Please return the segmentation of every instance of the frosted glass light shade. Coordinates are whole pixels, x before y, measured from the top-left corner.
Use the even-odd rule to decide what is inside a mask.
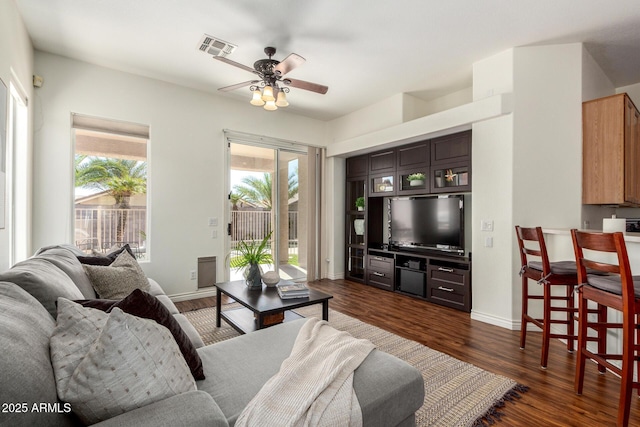
[[[275,105],[279,107],[287,107],[289,104],[286,98],[286,95],[284,91],[280,90],[277,95],[277,100]]]
[[[263,90],[262,96],[262,100],[266,102],[269,101],[275,101],[275,98],[273,94],[273,88],[270,86],[265,86]]]
[[[262,106],[266,103],[262,100],[262,95],[259,89],[256,89],[253,93],[252,99],[250,103],[255,106]]]
[[[268,100],[264,106],[264,109],[270,111],[274,111],[278,109],[278,108],[276,105],[274,100],[270,100],[269,102]]]

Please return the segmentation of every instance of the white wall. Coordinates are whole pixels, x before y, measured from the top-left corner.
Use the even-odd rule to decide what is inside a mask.
[[[404,98],[403,94],[397,94],[362,109],[328,122],[328,142],[330,143],[347,139],[372,132],[402,123],[403,117]]]
[[[512,227],[513,167],[513,114],[473,124],[472,136],[472,238],[472,318],[505,327],[510,329],[513,317],[511,284],[512,266],[511,241],[507,236]],[[513,48],[473,64],[473,95],[475,101],[500,94],[513,92]],[[481,220],[492,220],[494,224],[494,232],[481,232],[479,227]],[[493,248],[485,247],[485,238],[493,238]]]
[[[11,80],[26,92],[28,100],[29,117],[33,116],[33,90],[31,83],[33,71],[33,51],[31,42],[21,17],[13,0],[0,1],[0,77],[8,91]],[[9,200],[5,199],[7,204],[5,208],[5,228],[0,230],[0,271],[10,267],[10,242],[9,231],[12,224],[10,220],[10,211],[12,207]],[[30,156],[32,140],[31,135],[32,122],[29,123],[28,142],[29,146],[27,152]],[[28,170],[31,171],[31,165]]]
[[[473,125],[473,207],[474,231],[479,229],[480,220],[494,220],[494,232],[474,232],[473,247],[473,301],[472,318],[515,329],[519,328],[521,294],[520,296],[519,260],[514,230],[514,225],[557,227],[579,227],[581,215],[581,156],[582,44],[561,45],[515,48],[474,64],[474,100],[512,89],[514,102],[512,116],[499,118]],[[485,237],[493,237],[493,247],[484,247]]]
[[[271,113],[245,103],[130,74],[125,73],[41,52],[35,52],[35,71],[45,78],[45,85],[37,91],[38,116],[35,126],[34,223],[33,243],[35,247],[72,241],[73,189],[73,151],[70,124],[71,112],[150,125],[149,180],[150,222],[148,242],[151,260],[142,267],[150,277],[156,278],[169,295],[196,291],[196,281],[189,280],[189,271],[197,269],[197,256],[218,256],[218,278],[222,278],[225,255],[223,238],[211,239],[208,217],[219,217],[218,236],[226,235],[224,216],[226,205],[225,171],[226,148],[222,129],[227,129],[319,145],[325,141],[325,122],[291,114],[281,110]]]
[[[469,87],[429,101],[423,101],[417,104],[412,111],[405,112],[405,121],[414,119],[428,115],[433,114],[473,102],[473,86]]]

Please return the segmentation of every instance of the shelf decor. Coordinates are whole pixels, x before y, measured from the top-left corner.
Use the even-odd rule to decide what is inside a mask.
[[[407,176],[407,180],[409,181],[409,185],[412,186],[420,186],[424,185],[425,175],[424,173],[415,173]]]
[[[458,175],[451,170],[453,169],[447,169],[445,176],[447,182],[454,182],[454,180],[457,176]]]
[[[363,211],[364,209],[365,203],[365,199],[362,195],[361,197],[358,197],[355,202],[355,205],[358,211]]]

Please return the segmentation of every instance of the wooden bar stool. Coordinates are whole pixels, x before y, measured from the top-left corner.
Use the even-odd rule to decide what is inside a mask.
[[[631,273],[625,241],[622,233],[592,233],[571,230],[578,270],[579,288],[579,308],[578,347],[575,383],[575,390],[578,395],[582,394],[584,382],[585,362],[588,358],[598,363],[600,372],[604,372],[606,368],[621,376],[621,385],[617,421],[617,426],[627,426],[629,422],[630,407],[633,388],[639,388],[640,383],[634,380],[634,366],[640,367],[638,358],[640,354],[640,333],[637,316],[640,312],[640,300],[635,296],[640,295],[640,277],[634,278]],[[605,343],[608,329],[622,329],[622,353],[609,353]],[[622,312],[622,323],[609,323],[607,319],[607,307]],[[588,305],[590,301],[597,303],[598,315],[595,323],[589,319]],[[586,345],[592,340],[588,335],[589,327],[596,331],[597,351],[590,350]],[[617,254],[617,265],[604,262],[606,255]],[[621,360],[621,368],[609,362],[613,360]],[[606,275],[591,275],[590,270],[606,273]],[[584,254],[584,249],[590,250],[588,259]]]
[[[515,226],[521,260],[522,294],[522,313],[520,343],[520,348],[525,349],[527,329],[527,324],[532,323],[542,329],[542,344],[541,367],[546,370],[548,359],[550,338],[557,338],[567,339],[567,350],[572,352],[574,348],[574,341],[577,337],[575,331],[574,318],[577,311],[574,301],[573,291],[578,282],[575,260],[550,262],[547,251],[541,227],[527,228]],[[542,300],[543,306],[542,318],[536,318],[529,314],[529,303],[533,300]],[[543,289],[542,295],[529,293],[529,280],[535,280]],[[566,333],[551,333],[552,324],[561,324],[566,326]],[[562,288],[562,292],[554,295],[552,288]],[[554,318],[552,314],[558,312],[563,314]],[[539,258],[539,260],[530,260],[531,256]]]

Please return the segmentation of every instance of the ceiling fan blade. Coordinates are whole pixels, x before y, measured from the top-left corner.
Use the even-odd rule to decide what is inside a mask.
[[[294,53],[293,52],[277,65],[274,67],[274,71],[276,74],[281,76],[286,74],[295,68],[305,63],[306,59]]]
[[[253,81],[248,81],[228,86],[217,89],[220,91],[226,92],[234,90],[243,87],[258,83],[260,81],[256,80],[251,80]]]
[[[228,59],[224,57],[221,57],[217,56],[213,58],[216,59],[220,61],[236,67],[252,73],[257,74],[256,70],[252,68],[239,63]]]
[[[311,91],[316,92],[322,94],[326,94],[328,90],[327,86],[322,85],[301,80],[287,78],[284,83],[292,87]]]

